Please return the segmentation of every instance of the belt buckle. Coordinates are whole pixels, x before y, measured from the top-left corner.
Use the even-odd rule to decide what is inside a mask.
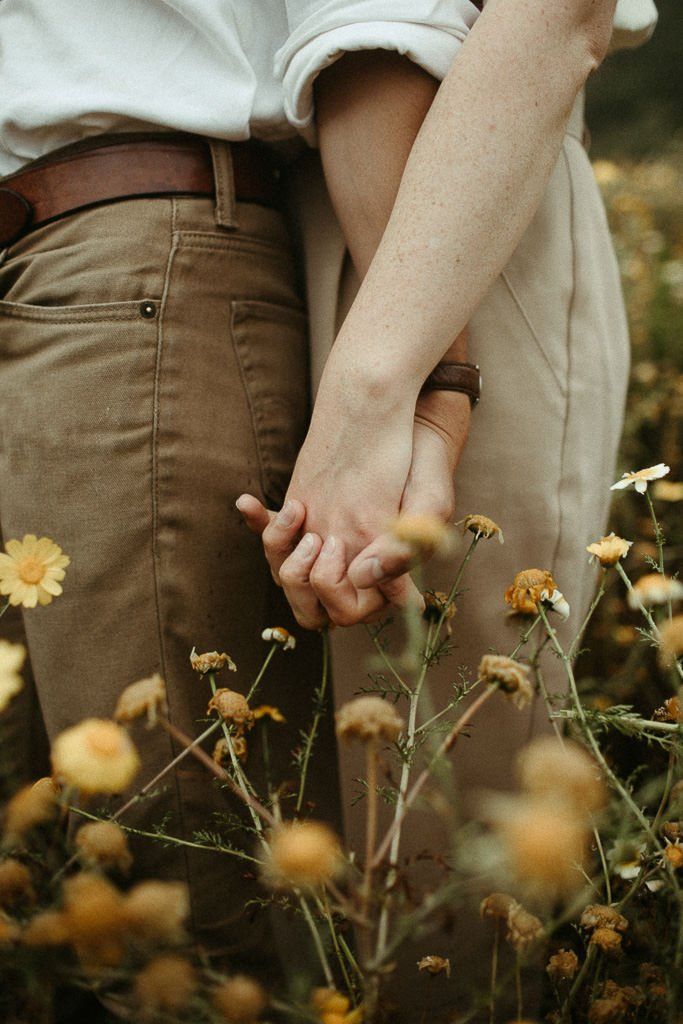
[[[0,247],[7,247],[19,239],[30,227],[33,220],[33,208],[27,199],[19,193],[10,188],[0,186]]]

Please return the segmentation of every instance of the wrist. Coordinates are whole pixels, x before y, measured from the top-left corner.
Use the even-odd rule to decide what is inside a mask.
[[[404,419],[410,423],[418,399],[421,383],[418,379],[411,383],[396,371],[396,367],[380,359],[364,361],[346,358],[344,354],[333,349],[322,376],[315,404],[316,409],[325,408],[329,411],[335,410],[346,418],[359,419],[364,422],[392,421]]]
[[[460,457],[465,439],[468,434],[471,416],[471,405],[468,396],[459,392],[433,391],[420,394],[415,409],[415,422],[422,424],[440,436],[447,450],[448,457],[454,469]]]

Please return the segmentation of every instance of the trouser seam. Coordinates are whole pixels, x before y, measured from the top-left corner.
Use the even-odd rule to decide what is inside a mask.
[[[558,486],[558,529],[555,547],[552,558],[551,567],[554,572],[562,543],[564,519],[563,510],[562,493],[569,433],[569,422],[571,402],[572,358],[572,332],[573,316],[577,295],[577,254],[575,220],[576,208],[574,186],[567,154],[562,148],[562,158],[567,172],[569,191],[569,215],[572,285],[567,310],[566,342],[567,362],[567,385],[564,395],[565,399],[562,438],[560,449],[560,460]]]
[[[164,315],[168,299],[171,272],[177,249],[176,221],[177,217],[177,201],[173,199],[171,205],[170,246],[164,277],[158,320],[153,390],[152,433],[151,497],[152,505],[152,573],[160,666],[162,677],[167,680],[167,666],[160,592],[161,588],[159,565],[159,438],[161,375],[164,345]],[[181,834],[185,835],[185,821],[181,791],[177,771],[173,770],[172,776],[178,810]],[[196,933],[196,925],[192,887],[189,883],[191,875],[187,850],[182,847],[182,855],[185,867],[185,874],[188,881],[192,930]],[[173,720],[173,710],[167,685],[168,719]],[[174,756],[173,743],[170,736],[168,740],[172,758]]]

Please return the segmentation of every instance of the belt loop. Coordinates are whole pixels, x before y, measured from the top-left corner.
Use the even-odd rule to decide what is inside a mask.
[[[230,142],[214,139],[209,141],[213,170],[216,196],[215,205],[215,219],[218,226],[228,229],[234,229],[238,227],[236,215],[236,202],[232,155]]]

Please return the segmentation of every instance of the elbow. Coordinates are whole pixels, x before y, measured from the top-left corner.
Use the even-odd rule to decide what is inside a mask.
[[[585,74],[586,78],[601,65],[608,52],[612,36],[614,15],[617,0],[582,0],[577,6],[578,10],[577,30],[582,47],[585,63]]]

